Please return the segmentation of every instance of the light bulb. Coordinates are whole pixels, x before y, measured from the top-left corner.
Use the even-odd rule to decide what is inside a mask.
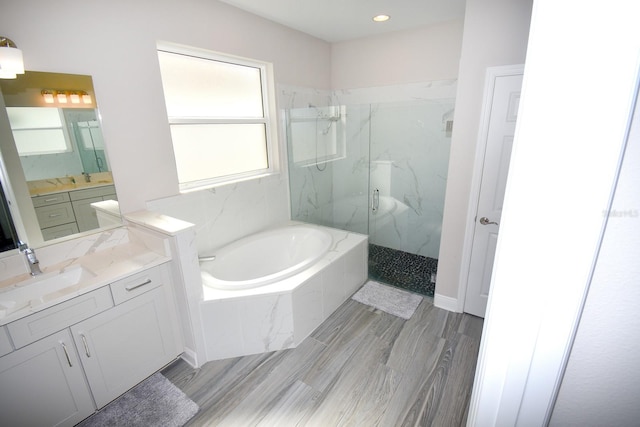
[[[44,90],[41,92],[45,103],[50,104],[54,103],[54,94],[50,91]]]

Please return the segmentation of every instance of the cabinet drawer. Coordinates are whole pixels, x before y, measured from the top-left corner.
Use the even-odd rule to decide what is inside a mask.
[[[13,351],[13,347],[10,341],[10,339],[6,329],[3,325],[1,328],[0,326],[0,356],[6,355],[7,354]]]
[[[46,195],[38,196],[32,198],[32,202],[35,208],[56,204],[62,203],[71,201],[67,192],[60,192],[62,193],[57,193]]]
[[[158,266],[133,275],[113,283],[110,286],[114,301],[116,305],[128,300],[132,298],[162,285],[164,281],[163,270],[162,266]]]
[[[67,202],[48,206],[39,207],[35,209],[39,224],[41,228],[45,228],[75,222],[75,216],[70,202]]]
[[[71,191],[69,194],[72,201],[81,200],[89,198],[108,196],[115,194],[115,187],[112,185],[103,186],[80,190]]]
[[[104,287],[61,303],[8,324],[7,327],[16,348],[22,347],[39,339],[61,330],[114,306],[108,286]]]
[[[59,238],[78,233],[79,231],[77,224],[75,222],[47,228],[41,230],[42,232],[43,238],[45,241]]]

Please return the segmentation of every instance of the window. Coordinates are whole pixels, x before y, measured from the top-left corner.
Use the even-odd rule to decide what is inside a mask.
[[[269,79],[270,64],[228,56],[201,50],[159,45],[158,55],[165,100],[179,179],[180,189],[185,190],[207,186],[218,183],[260,176],[273,172],[271,141],[276,139],[272,133],[276,127],[272,124],[275,108],[270,102],[269,89],[273,86]]]
[[[64,124],[63,115],[61,109],[53,108],[21,107],[6,107],[7,112],[18,153],[22,156],[62,153],[73,151]]]

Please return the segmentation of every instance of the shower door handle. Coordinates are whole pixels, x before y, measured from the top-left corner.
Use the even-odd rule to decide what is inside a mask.
[[[372,197],[372,201],[371,206],[372,212],[376,213],[379,207],[379,190],[377,189],[376,188],[373,192]]]

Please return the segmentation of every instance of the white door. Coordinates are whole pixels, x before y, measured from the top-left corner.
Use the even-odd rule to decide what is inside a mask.
[[[522,80],[522,70],[511,67],[509,71],[489,73],[489,81],[487,86],[481,130],[484,137],[480,142],[485,148],[475,221],[464,307],[465,312],[481,317],[485,314],[498,234],[506,182],[515,130]]]

